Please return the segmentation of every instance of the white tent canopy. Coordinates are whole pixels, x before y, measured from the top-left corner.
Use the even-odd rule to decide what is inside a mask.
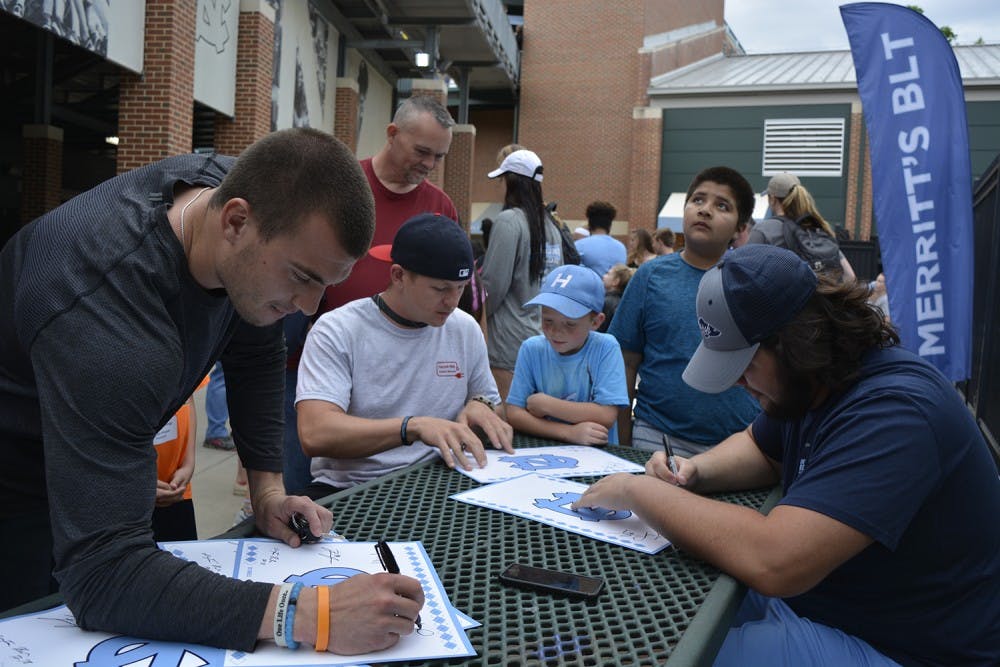
[[[659,212],[657,219],[657,228],[668,228],[676,232],[683,232],[683,214],[686,192],[673,192],[669,196]],[[759,221],[767,217],[767,195],[755,194],[755,204],[752,216],[755,221]]]

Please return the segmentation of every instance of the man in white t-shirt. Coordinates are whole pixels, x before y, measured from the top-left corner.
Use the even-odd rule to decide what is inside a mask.
[[[474,268],[470,239],[455,221],[437,214],[422,214],[403,223],[391,246],[376,246],[369,251],[374,257],[391,262],[389,287],[372,297],[355,300],[323,315],[308,334],[300,363],[296,400],[300,438],[304,452],[312,458],[313,483],[302,492],[315,499],[364,482],[438,454],[449,467],[485,465],[484,443],[473,429],[478,429],[493,446],[512,453],[512,429],[495,411],[501,401],[490,370],[485,342],[476,320],[456,307]]]

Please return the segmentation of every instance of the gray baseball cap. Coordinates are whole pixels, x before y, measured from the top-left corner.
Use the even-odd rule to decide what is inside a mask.
[[[815,292],[818,281],[816,275],[798,255],[786,249],[764,244],[749,244],[726,253],[720,262],[702,277],[697,294],[696,307],[702,340],[681,376],[689,386],[706,393],[719,393],[733,386],[747,368],[762,340],[766,339],[796,316]]]
[[[793,174],[786,172],[781,172],[771,178],[766,189],[763,194],[775,195],[778,199],[783,199],[789,195],[795,187],[801,185],[799,179]]]

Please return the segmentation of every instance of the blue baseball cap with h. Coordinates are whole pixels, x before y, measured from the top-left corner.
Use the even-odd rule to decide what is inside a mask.
[[[590,268],[579,265],[563,265],[554,269],[543,278],[539,294],[523,305],[526,307],[535,305],[548,306],[568,318],[577,319],[591,312],[603,312],[605,291],[602,279]]]
[[[794,318],[802,309],[815,292],[818,283],[816,275],[798,255],[786,249],[764,244],[748,244],[725,254],[722,260],[702,277],[697,294],[696,309],[702,340],[681,376],[689,386],[706,393],[719,393],[733,386],[746,370],[760,343]]]

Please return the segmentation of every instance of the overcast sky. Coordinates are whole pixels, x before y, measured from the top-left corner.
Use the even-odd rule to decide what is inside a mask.
[[[836,0],[725,0],[725,19],[747,53],[767,53],[820,50],[847,50],[849,46],[838,6],[849,3]],[[892,4],[907,5],[914,4],[924,8],[924,15],[938,26],[947,25],[957,34],[956,44],[971,44],[981,36],[986,43],[1000,43],[1000,0],[923,0],[895,1],[889,0]]]

